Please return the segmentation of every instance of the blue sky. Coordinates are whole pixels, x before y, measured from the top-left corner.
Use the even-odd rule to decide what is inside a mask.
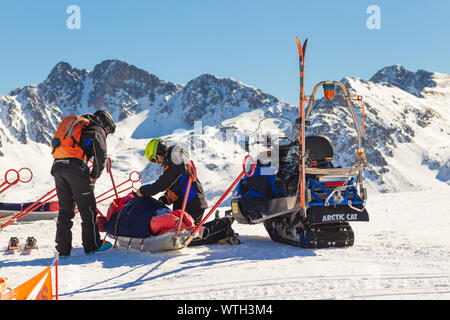
[[[298,63],[295,36],[309,39],[306,61],[306,94],[310,93],[314,84],[322,80],[341,80],[345,75],[367,79],[384,66],[400,64],[412,71],[422,69],[450,74],[450,0],[421,1],[347,0],[343,1],[263,0],[135,0],[120,1],[106,0],[37,1],[0,0],[0,94],[6,94],[12,89],[43,81],[57,62],[65,61],[78,68],[92,70],[95,65],[106,59],[120,59],[148,71],[165,80],[182,84],[204,73],[210,73],[222,77],[232,77],[294,104],[298,102]],[[65,12],[69,5],[78,5],[81,10],[81,30],[68,30],[66,20],[71,15]],[[365,24],[370,15],[365,11],[372,4],[381,8],[381,30],[369,30]]]

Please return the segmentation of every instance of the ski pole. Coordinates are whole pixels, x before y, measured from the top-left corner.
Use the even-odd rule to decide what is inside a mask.
[[[182,211],[180,219],[178,225],[176,236],[178,237],[183,219],[186,206],[190,191],[192,183],[196,181],[197,179],[197,174],[195,166],[192,160],[189,160],[188,165],[188,173],[189,177],[187,185],[186,193],[183,200],[182,207],[181,211]]]
[[[223,201],[239,181],[245,176],[250,177],[254,174],[256,166],[254,159],[249,155],[247,155],[244,159],[243,166],[243,170],[227,190],[216,203],[206,216],[203,219],[196,227],[192,232],[188,239],[184,243],[188,243],[191,241],[195,234],[203,224],[209,217],[217,208]],[[252,163],[252,169],[250,173],[247,172],[246,168],[246,164],[248,159],[251,159]]]
[[[57,196],[57,194],[56,193],[49,198],[44,201],[43,199],[49,196],[54,192],[56,191],[56,188],[54,188],[35,202],[11,218],[6,222],[3,224],[1,224],[1,229],[2,229],[22,218],[29,213],[36,210],[37,209]]]
[[[111,167],[111,159],[109,156],[107,159],[107,166],[106,164],[107,173],[109,173],[113,187],[116,197],[117,200],[119,197],[116,188],[112,172]]]

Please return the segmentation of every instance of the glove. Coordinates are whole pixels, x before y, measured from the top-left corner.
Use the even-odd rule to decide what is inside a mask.
[[[169,205],[169,204],[166,197],[164,196],[165,195],[161,196],[158,200],[163,203],[167,205]]]

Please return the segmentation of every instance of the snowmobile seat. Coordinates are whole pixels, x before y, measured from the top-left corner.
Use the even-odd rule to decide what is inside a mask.
[[[257,166],[254,175],[250,177],[244,177],[241,181],[238,187],[233,192],[234,196],[238,195],[245,198],[270,198],[279,196],[283,195],[284,191],[277,188],[276,180],[275,176],[275,172],[273,168],[265,166]]]
[[[342,177],[347,178],[350,174],[355,177],[358,173],[360,169],[358,168],[310,168],[306,168],[305,171],[306,174],[315,175],[319,176]]]
[[[307,155],[311,166],[319,168],[333,168],[332,162],[334,154],[334,150],[328,137],[324,136],[309,136],[305,138],[306,150]]]
[[[340,168],[342,167],[335,168],[332,162],[334,155],[334,150],[328,137],[318,135],[320,136],[309,136],[305,138],[306,146],[306,152],[308,156],[308,160],[307,167],[304,169],[307,176],[319,182],[328,182],[333,181],[337,182],[346,180],[349,175],[355,176],[358,172],[357,170],[346,168]]]
[[[305,169],[306,181],[309,191],[312,196],[310,206],[324,206],[326,200],[336,188],[348,185],[353,185],[353,182],[358,175],[361,168],[357,167],[349,168],[334,167],[332,162],[334,154],[333,148],[328,137],[322,136],[310,136],[305,138],[306,142],[306,152],[308,156],[308,163]],[[355,187],[350,187],[345,189],[343,202],[333,202],[333,204],[348,204],[348,199],[352,200],[354,204],[360,204],[357,191]],[[330,201],[336,201],[333,197]]]
[[[262,176],[256,176],[252,177],[242,180],[241,187],[241,192],[244,194],[249,194],[250,191],[253,190],[265,196],[266,197],[271,197],[273,196],[273,192],[271,184],[269,178],[266,176],[260,175]]]

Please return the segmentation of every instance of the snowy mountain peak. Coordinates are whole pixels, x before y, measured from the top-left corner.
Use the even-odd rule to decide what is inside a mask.
[[[183,106],[182,115],[185,122],[192,126],[195,120],[202,120],[208,124],[216,124],[226,119],[232,118],[244,112],[260,109],[267,111],[269,107],[274,107],[281,104],[288,108],[288,104],[282,102],[278,99],[255,88],[246,85],[236,80],[229,78],[219,78],[210,74],[204,74],[188,82],[181,92],[181,102]]]
[[[378,71],[370,80],[371,81],[377,83],[386,83],[399,88],[414,95],[418,97],[423,97],[422,91],[423,93],[424,88],[431,87],[435,87],[436,83],[433,77],[434,73],[427,71],[423,70],[419,70],[415,73],[410,71],[399,65],[394,65],[392,66],[386,67]]]
[[[46,80],[36,86],[27,86],[14,90],[8,95],[0,97],[0,158],[12,144],[16,149],[19,144],[35,146],[36,142],[48,145],[57,126],[63,115],[90,113],[105,107],[119,122],[116,137],[109,138],[119,141],[127,140],[127,152],[113,151],[113,155],[123,160],[124,170],[129,170],[128,164],[139,160],[128,158],[129,154],[136,155],[136,148],[143,148],[148,138],[165,136],[168,141],[190,138],[197,121],[202,121],[202,132],[203,150],[217,161],[213,163],[209,160],[197,164],[215,176],[222,177],[231,168],[219,161],[235,155],[239,164],[243,150],[241,145],[221,141],[230,131],[240,137],[254,131],[265,117],[280,116],[293,120],[299,117],[297,107],[284,102],[269,94],[232,78],[220,78],[211,74],[204,74],[190,81],[184,86],[165,81],[144,70],[120,60],[105,60],[94,67],[92,71],[81,70],[73,67],[68,62],[59,62],[52,70]],[[347,77],[342,80],[352,95],[360,95],[364,97],[366,134],[362,141],[371,167],[366,176],[383,191],[392,191],[421,186],[429,176],[432,182],[448,183],[450,179],[450,116],[447,108],[450,101],[450,75],[423,71],[411,72],[398,65],[382,68],[369,81]],[[331,101],[319,99],[313,109],[307,134],[326,134],[333,140],[336,164],[350,167],[354,162],[355,135],[354,124],[342,96],[337,89],[336,98]],[[423,172],[426,178],[413,178],[405,168],[405,162],[408,168],[414,168]],[[362,109],[359,102],[354,102],[356,117],[362,123]],[[278,128],[283,135],[293,128],[282,124]],[[209,188],[220,190],[221,185],[211,180]],[[184,133],[174,132],[178,129],[188,130]],[[264,125],[273,128],[268,120]]]
[[[106,60],[95,66],[89,77],[89,83],[91,90],[88,95],[87,105],[94,109],[107,108],[114,115],[116,119],[121,120],[131,114],[141,111],[145,108],[165,100],[166,97],[173,96],[176,92],[180,90],[180,86],[160,79],[156,76],[151,74],[146,71],[122,61],[116,60]]]
[[[48,76],[45,82],[49,84],[57,84],[57,82],[78,81],[84,78],[89,72],[85,70],[80,70],[72,67],[68,62],[61,62],[57,63]]]

